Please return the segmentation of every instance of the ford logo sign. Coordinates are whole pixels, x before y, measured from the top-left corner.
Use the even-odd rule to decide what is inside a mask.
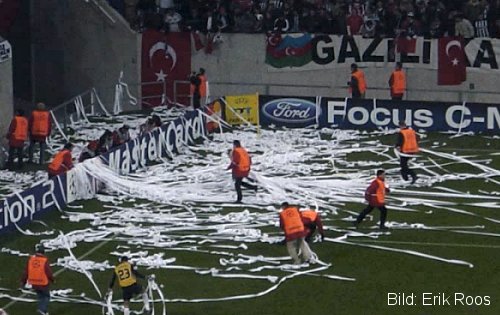
[[[316,104],[307,100],[292,98],[283,98],[271,101],[265,104],[262,109],[264,115],[273,120],[288,123],[301,123],[316,122]]]

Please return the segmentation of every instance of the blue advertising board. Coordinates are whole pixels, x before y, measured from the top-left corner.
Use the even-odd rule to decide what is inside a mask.
[[[377,100],[369,99],[358,100],[334,98],[321,98],[321,114],[318,121],[320,127],[334,127],[342,129],[363,129],[396,128],[400,120],[404,120],[409,125],[418,130],[437,131],[470,132],[481,132],[498,133],[500,129],[500,104],[433,102],[407,101]]]
[[[260,109],[259,114],[260,124],[263,126],[268,126],[273,125],[277,127],[289,127],[294,128],[307,127],[316,124],[317,116],[321,116],[320,107],[317,103],[317,98],[313,97],[293,97],[271,96],[259,96]]]

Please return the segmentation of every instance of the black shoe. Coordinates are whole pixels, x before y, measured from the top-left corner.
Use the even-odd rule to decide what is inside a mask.
[[[414,176],[412,179],[412,180],[411,184],[415,184],[417,180],[417,176]]]
[[[384,226],[380,226],[380,230],[389,230],[389,228],[387,226],[383,225]]]
[[[236,204],[242,204],[242,201],[240,200],[235,201]]]

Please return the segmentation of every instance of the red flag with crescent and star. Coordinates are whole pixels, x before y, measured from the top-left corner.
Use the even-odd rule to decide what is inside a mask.
[[[168,103],[167,99],[162,96],[163,92],[163,84],[165,87],[166,95],[170,100],[174,101],[174,81],[186,81],[191,72],[191,44],[190,33],[174,32],[166,34],[155,30],[146,30],[142,35],[142,57],[141,66],[142,68],[141,81],[146,84],[142,86],[143,107],[153,107]],[[189,95],[189,84],[179,84],[177,87],[177,95]],[[182,104],[189,105],[189,97],[178,98],[176,101]]]
[[[459,37],[444,37],[439,39],[438,44],[438,85],[458,85],[465,81],[466,81],[466,58],[464,50],[464,45],[463,38]]]

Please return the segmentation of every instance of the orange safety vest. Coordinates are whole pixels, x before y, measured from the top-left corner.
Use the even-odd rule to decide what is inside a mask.
[[[26,141],[28,138],[28,121],[25,117],[21,116],[15,116],[14,118],[16,123],[16,127],[12,134],[13,140],[20,141]]]
[[[31,134],[35,136],[43,136],[45,137],[49,135],[49,129],[50,119],[49,112],[47,111],[42,111],[36,110],[32,112],[32,119]]]
[[[245,149],[241,147],[238,147],[233,149],[233,161],[236,165],[235,170],[238,172],[247,172],[250,170],[250,166],[251,162],[250,161],[250,157],[248,153]]]
[[[31,256],[28,263],[28,275],[27,282],[32,285],[37,286],[45,286],[49,284],[49,279],[45,272],[45,265],[48,261],[47,257],[43,256]]]
[[[358,70],[352,73],[351,75],[355,77],[357,79],[358,83],[358,87],[361,94],[363,94],[366,92],[367,86],[364,74],[361,70],[358,69]]]
[[[309,220],[311,222],[315,222],[317,218],[318,213],[316,211],[310,210],[304,210],[306,211],[301,211],[300,213],[302,217],[303,218]]]
[[[283,228],[286,236],[293,235],[291,234],[299,233],[304,231],[304,226],[300,214],[299,210],[295,207],[288,207],[280,212],[280,217],[283,223]]]
[[[374,180],[377,181],[378,185],[375,196],[375,200],[377,205],[384,205],[385,203],[385,196],[386,190],[384,181],[381,180],[377,178]]]
[[[391,90],[392,94],[399,95],[404,93],[406,89],[406,78],[404,72],[399,70],[400,71],[394,71],[392,74],[392,83]]]
[[[71,152],[69,150],[65,149],[57,153],[56,154],[51,162],[48,167],[49,169],[55,172],[59,171],[60,168],[64,160],[65,155],[67,154],[71,154]]]
[[[404,153],[418,153],[419,151],[416,134],[414,130],[410,128],[405,128],[407,129],[403,129],[400,131],[403,137],[403,143],[401,148],[401,152]]]
[[[202,97],[206,97],[207,95],[207,79],[206,75],[201,75],[199,76],[200,80],[200,96]]]

